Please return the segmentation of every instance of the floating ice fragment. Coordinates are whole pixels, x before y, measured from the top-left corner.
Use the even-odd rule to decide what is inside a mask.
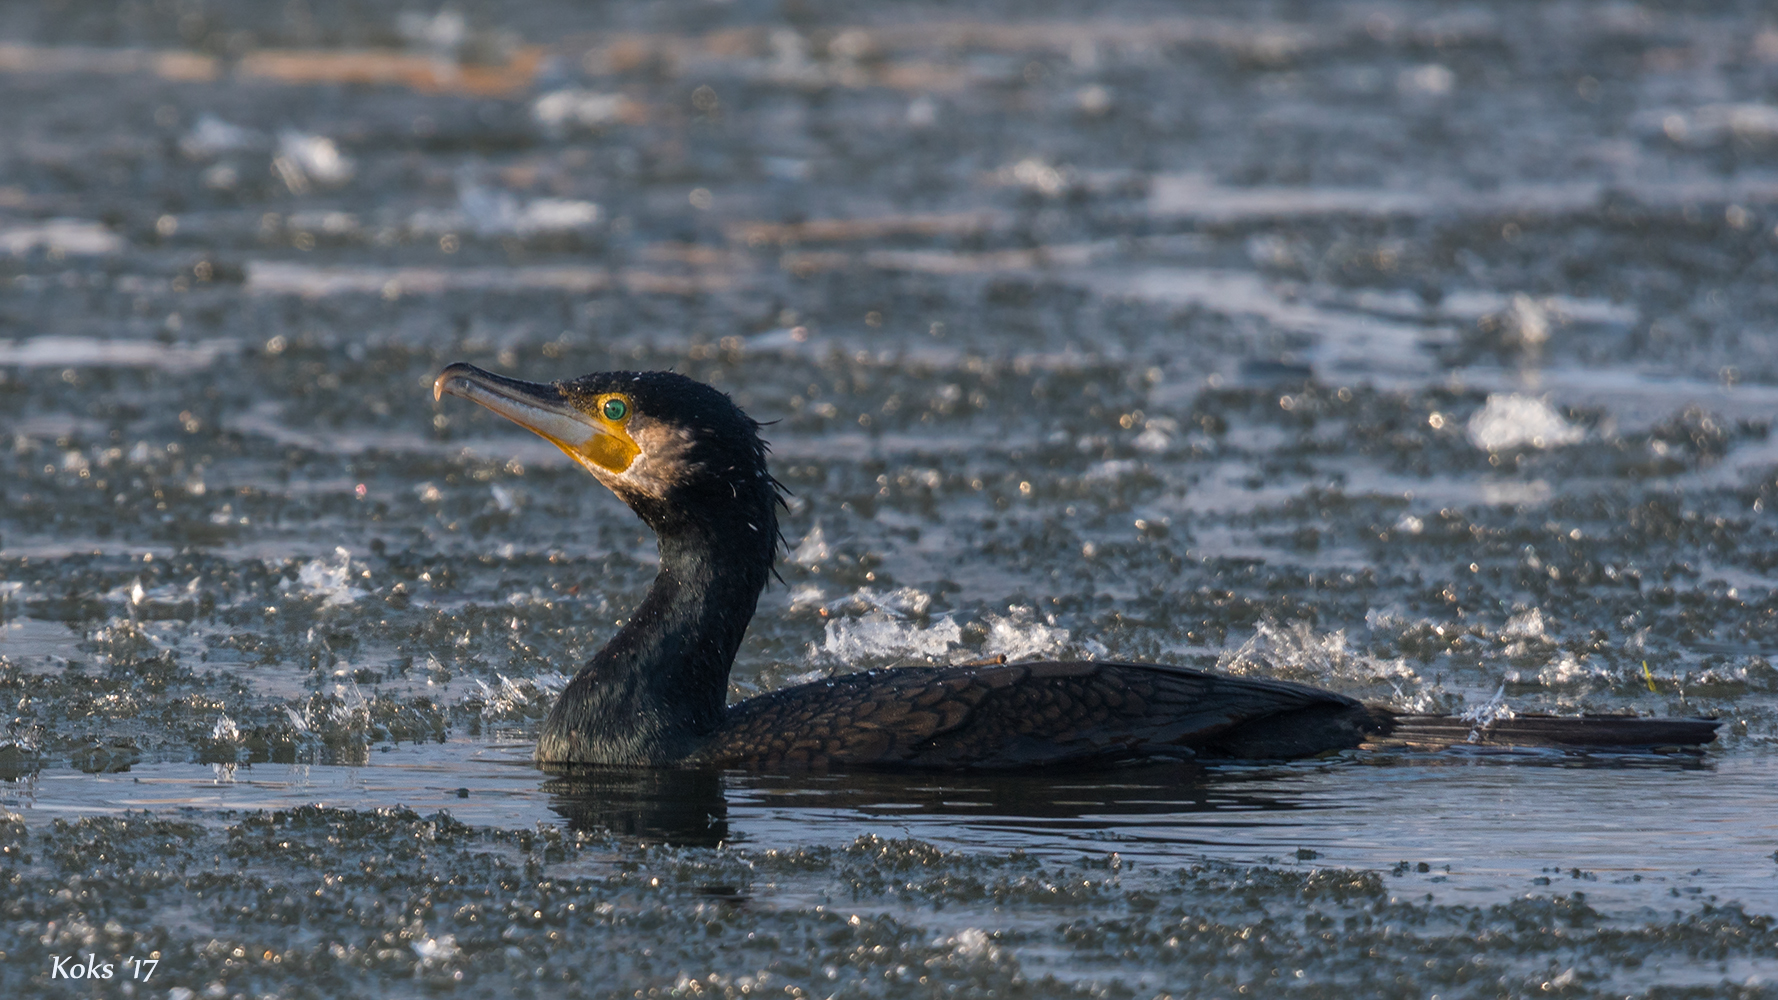
[[[309,561],[299,568],[296,582],[309,594],[324,597],[323,606],[332,606],[351,603],[366,595],[365,591],[352,586],[354,575],[350,551],[342,547],[336,547],[332,558],[320,558]]]
[[[600,218],[600,206],[590,202],[564,199],[542,198],[530,202],[519,216],[514,228],[520,234],[567,231],[595,224]]]
[[[497,508],[500,512],[509,513],[518,508],[518,503],[513,492],[498,484],[494,484],[489,488]]]
[[[458,184],[458,206],[454,209],[422,209],[410,218],[409,227],[417,233],[444,234],[471,231],[482,237],[521,236],[572,231],[596,224],[602,215],[599,206],[587,201],[545,198],[524,202],[510,192],[489,187],[461,177]]]
[[[124,248],[124,239],[99,223],[76,219],[56,218],[33,224],[0,229],[0,251],[19,257],[41,248],[52,255],[98,256],[117,252]]]
[[[1546,400],[1519,394],[1491,394],[1482,410],[1473,415],[1467,425],[1467,437],[1479,449],[1494,452],[1530,445],[1542,450],[1576,443],[1584,439],[1586,431],[1569,423]]]
[[[1026,188],[1051,197],[1061,194],[1068,186],[1069,174],[1066,168],[1059,168],[1036,158],[1028,158],[996,172],[995,178],[999,183]]]
[[[1075,102],[1078,109],[1085,114],[1096,117],[1105,115],[1113,108],[1113,99],[1111,91],[1103,85],[1092,84],[1080,89],[1075,96]]]
[[[1502,629],[1500,634],[1502,638],[1527,639],[1542,639],[1547,637],[1544,619],[1539,608],[1532,609],[1513,615]]]
[[[1132,459],[1105,460],[1090,467],[1083,478],[1088,482],[1114,482],[1139,471],[1142,467],[1142,463]]]
[[[1160,454],[1165,452],[1171,447],[1173,436],[1178,430],[1178,423],[1168,418],[1149,418],[1142,432],[1131,443],[1137,450],[1150,454]]]
[[[542,96],[533,104],[532,117],[541,125],[554,131],[575,126],[592,129],[619,123],[636,114],[636,110],[624,95],[571,88],[555,91]]]
[[[227,714],[221,714],[212,728],[211,739],[218,742],[229,743],[237,743],[241,741],[241,734],[237,725]]]
[[[396,18],[396,31],[412,46],[431,49],[442,54],[454,55],[469,37],[468,21],[460,11],[447,7],[432,16],[418,11],[402,11]]]
[[[211,113],[202,114],[191,130],[179,140],[180,149],[188,159],[199,160],[250,148],[258,143],[259,135],[251,130],[231,124]]]
[[[329,187],[340,185],[351,179],[356,169],[352,161],[340,153],[335,143],[327,137],[312,135],[293,130],[286,130],[279,135],[278,152],[273,161],[273,167],[293,194],[305,194],[311,183]]]
[[[1402,70],[1397,79],[1397,87],[1403,93],[1433,96],[1445,96],[1453,91],[1456,81],[1455,74],[1448,68],[1439,64],[1426,64]]]
[[[1374,631],[1399,631],[1409,626],[1408,612],[1399,604],[1392,604],[1383,608],[1371,608],[1367,610],[1365,617],[1366,626]]]
[[[791,555],[791,562],[807,567],[823,563],[831,557],[831,552],[825,538],[821,525],[818,521],[811,529]]]
[[[1637,114],[1632,119],[1632,125],[1645,134],[1664,137],[1679,145],[1695,147],[1711,146],[1732,138],[1756,142],[1778,139],[1778,106],[1754,103],[1705,105],[1691,110],[1657,109]]]
[[[784,157],[763,157],[760,162],[763,172],[769,177],[776,180],[795,182],[807,180],[810,175],[810,166],[807,160]]]
[[[240,179],[239,171],[232,163],[218,163],[204,170],[199,179],[204,187],[210,190],[223,191],[232,190],[238,186]]]
[[[938,107],[932,98],[928,96],[920,96],[911,101],[905,112],[905,118],[908,125],[913,128],[920,129],[928,128],[936,123],[938,115]]]
[[[1563,653],[1556,661],[1546,664],[1539,672],[1538,681],[1547,688],[1569,687],[1585,681],[1606,676],[1610,672],[1601,667],[1592,666],[1578,659],[1571,653]]]
[[[1000,952],[985,931],[977,928],[965,928],[949,939],[954,953],[963,958],[993,961],[999,956]]]
[[[1547,310],[1529,296],[1522,293],[1515,293],[1511,299],[1508,311],[1509,326],[1514,332],[1520,346],[1535,347],[1547,341],[1549,336],[1549,318]]]
[[[339,211],[295,212],[285,220],[289,229],[301,231],[318,231],[335,236],[349,235],[359,229],[359,221],[354,214]]]
[[[454,935],[448,934],[436,938],[426,937],[411,942],[412,949],[424,965],[436,965],[456,959],[460,953]]]
[[[306,705],[300,714],[293,708],[286,706],[284,710],[293,729],[300,735],[306,735],[312,732],[308,717],[308,709]]]

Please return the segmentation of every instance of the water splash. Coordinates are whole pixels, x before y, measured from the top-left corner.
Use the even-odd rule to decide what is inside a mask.
[[[949,617],[943,617],[926,627],[892,618],[889,613],[878,610],[856,619],[834,619],[826,622],[824,642],[817,653],[848,665],[862,661],[887,661],[936,658],[963,643],[962,627]]]
[[[1055,625],[1053,617],[1039,620],[1033,607],[1013,605],[1005,616],[988,614],[983,620],[988,630],[982,653],[990,656],[1003,655],[1010,661],[1059,656],[1071,650],[1089,659],[1105,655],[1107,648],[1095,640],[1073,641],[1072,633],[1066,628]]]
[[[1509,720],[1516,717],[1516,713],[1507,705],[1504,694],[1505,683],[1503,682],[1492,698],[1486,703],[1468,708],[1459,715],[1459,719],[1473,725],[1467,741],[1472,744],[1479,742],[1482,735],[1495,723],[1502,720]]]
[[[1253,635],[1236,650],[1219,655],[1217,669],[1233,674],[1267,676],[1338,688],[1373,688],[1385,685],[1393,692],[1392,703],[1407,711],[1431,711],[1437,706],[1433,692],[1425,689],[1423,679],[1403,658],[1381,659],[1350,650],[1344,630],[1318,634],[1307,622],[1288,623],[1260,622]],[[1377,621],[1401,621],[1384,614]]]
[[[503,719],[534,718],[545,712],[569,681],[568,676],[556,671],[546,671],[533,678],[516,680],[499,673],[495,674],[495,683],[491,685],[479,678],[474,680],[476,690],[466,693],[461,700],[467,707],[479,704],[481,717],[488,720]]]

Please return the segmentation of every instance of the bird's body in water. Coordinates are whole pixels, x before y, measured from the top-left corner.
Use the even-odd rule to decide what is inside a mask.
[[[722,392],[669,372],[611,372],[548,384],[509,379],[459,362],[438,375],[434,392],[471,399],[552,441],[631,507],[658,536],[661,564],[655,584],[624,626],[571,680],[546,718],[535,755],[541,763],[787,767],[994,768],[1107,764],[1158,757],[1295,758],[1378,743],[1436,746],[1468,742],[1546,746],[1635,747],[1700,744],[1715,739],[1713,720],[1523,716],[1486,727],[1454,718],[1405,714],[1302,684],[1225,675],[1169,665],[1079,661],[908,667],[839,676],[726,705],[729,671],[779,549],[779,488],[768,472],[759,426]]]

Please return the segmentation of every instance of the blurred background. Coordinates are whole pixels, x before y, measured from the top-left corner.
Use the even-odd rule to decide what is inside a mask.
[[[118,807],[447,806],[476,823],[662,829],[655,807],[691,796],[697,839],[775,845],[859,833],[905,798],[937,817],[916,832],[965,851],[946,878],[1014,845],[1060,849],[1112,826],[1240,862],[1296,857],[1380,869],[1408,850],[1476,871],[1491,901],[1542,891],[1533,857],[1665,873],[1619,901],[1664,910],[1667,890],[1770,903],[1778,613],[1778,440],[1778,21],[1757,3],[857,4],[813,0],[486,4],[153,1],[0,6],[0,775],[0,803],[27,816],[100,816]],[[734,669],[735,698],[861,666],[1060,654],[1162,660],[1302,680],[1413,709],[1720,714],[1726,725],[1702,770],[1593,768],[1536,779],[1369,766],[1261,775],[1234,790],[1056,794],[1077,825],[1030,822],[989,835],[951,816],[946,792],[852,789],[845,800],[783,798],[749,778],[703,788],[550,787],[520,764],[548,701],[653,579],[653,539],[627,510],[545,443],[469,405],[434,405],[432,377],[457,359],[539,381],[616,368],[671,368],[718,385],[764,422],[789,501],[786,556]],[[1541,992],[1649,985],[1603,937],[1564,959],[1530,949],[1498,960]],[[935,951],[995,982],[1011,952],[959,937]],[[1223,825],[1227,811],[1331,810],[1274,835]],[[1530,787],[1478,840],[1450,840],[1500,787]],[[1696,972],[1694,984],[1771,974],[1772,955],[1722,944],[1738,964]],[[1031,931],[1097,980],[1117,942],[1062,944]],[[1306,888],[1281,881],[1254,905],[1296,917]],[[1454,987],[1406,956],[1386,951],[1413,990]],[[452,968],[437,942],[404,959],[403,976]],[[1025,788],[980,799],[1015,814],[1047,793]],[[1168,952],[1243,983],[1237,959]],[[1682,953],[1696,914],[1649,933]],[[1573,800],[1601,823],[1567,839]],[[1116,893],[1078,906],[1147,912]]]

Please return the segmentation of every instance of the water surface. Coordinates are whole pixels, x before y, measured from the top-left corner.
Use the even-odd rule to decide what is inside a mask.
[[[0,15],[0,589],[0,778],[7,905],[0,973],[11,993],[87,995],[48,972],[55,955],[163,952],[162,987],[200,994],[543,994],[1197,996],[1773,995],[1778,524],[1774,63],[1778,40],[1755,8],[1483,5],[926,8],[733,2],[439,11],[374,4],[10,9]],[[538,773],[525,756],[549,700],[648,587],[654,543],[632,515],[547,445],[472,407],[432,403],[431,378],[451,360],[545,381],[608,368],[672,368],[720,386],[769,427],[775,474],[792,490],[785,557],[734,668],[732,698],[856,668],[991,657],[1119,656],[1297,679],[1411,709],[1716,715],[1723,738],[1700,756],[1358,755],[1281,767],[1157,768],[1013,778]]]

